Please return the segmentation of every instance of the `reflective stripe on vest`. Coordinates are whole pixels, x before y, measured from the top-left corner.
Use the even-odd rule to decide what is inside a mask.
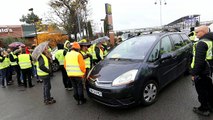
[[[206,40],[202,40],[202,42],[205,42],[207,44],[208,48],[207,52],[206,53],[206,60],[212,60],[213,59],[212,48],[212,41]],[[195,44],[194,42],[193,49],[193,57],[191,65],[191,68],[194,68],[195,61],[195,57],[196,47],[198,42],[196,42]]]
[[[32,67],[31,60],[30,59],[30,55],[28,54],[21,54],[18,56],[18,60],[19,62],[18,63],[21,69],[26,69]]]
[[[50,74],[43,71],[39,68],[39,63],[40,62],[36,61],[36,67],[38,76],[45,76]],[[44,66],[49,69],[49,63],[47,57],[45,55],[41,54],[42,57],[44,61]]]
[[[91,65],[90,61],[90,57],[89,57],[85,59],[84,59],[86,66],[86,68],[90,68],[90,63]],[[83,51],[80,52],[84,55],[85,55],[87,54]]]
[[[16,61],[14,62],[10,62],[11,66],[13,66],[18,65]],[[15,59],[17,58],[17,56],[13,54],[15,53],[11,52],[12,57]]]
[[[73,49],[70,53],[69,51],[65,57],[66,63],[66,67],[67,75],[70,76],[82,76],[85,74],[81,71],[78,61],[78,55],[81,54],[75,51]]]
[[[58,50],[55,54],[55,56],[57,59],[60,65],[64,65],[64,58],[65,58],[63,54],[64,50]]]

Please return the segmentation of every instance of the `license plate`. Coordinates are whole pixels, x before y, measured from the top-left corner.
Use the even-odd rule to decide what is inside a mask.
[[[89,92],[98,96],[102,97],[102,92],[96,90],[91,88],[89,88]]]

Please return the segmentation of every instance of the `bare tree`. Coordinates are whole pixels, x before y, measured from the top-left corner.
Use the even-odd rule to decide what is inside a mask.
[[[82,31],[79,32],[79,29],[82,29],[83,26],[79,27],[79,23],[83,25],[83,20],[84,20],[82,16],[84,16],[82,11],[85,10],[87,4],[87,0],[52,0],[49,4],[50,6],[53,10],[56,16],[59,18],[58,21],[55,21],[59,26],[64,28],[64,29],[67,33],[69,37],[69,40],[73,41],[75,41],[71,39],[71,34],[74,34],[75,36],[76,39],[77,37],[77,33],[79,33]],[[78,18],[79,16],[79,20]]]

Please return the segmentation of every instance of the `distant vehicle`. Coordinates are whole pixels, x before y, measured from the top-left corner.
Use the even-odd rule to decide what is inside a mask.
[[[98,102],[105,105],[115,107],[123,107],[140,104],[149,105],[153,104],[157,100],[159,91],[165,86],[169,83],[176,79],[185,72],[187,72],[189,69],[191,61],[192,48],[192,44],[189,39],[187,35],[181,32],[169,32],[167,33],[161,33],[146,35],[138,36],[124,41],[119,45],[112,50],[106,57],[106,58],[94,67],[91,70],[88,75],[88,79],[86,85],[86,89],[89,97]]]
[[[124,41],[130,38],[135,37],[130,33],[125,33],[121,35],[122,42],[123,41]]]

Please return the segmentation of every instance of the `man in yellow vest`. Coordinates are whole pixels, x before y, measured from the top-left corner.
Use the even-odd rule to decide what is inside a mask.
[[[14,49],[11,53],[10,51],[9,58],[11,63],[10,63],[12,68],[16,73],[17,80],[18,86],[21,86],[22,85],[21,82],[20,78],[21,72],[19,64],[18,66],[17,59],[18,59],[17,55],[14,54],[14,51],[17,49]]]
[[[32,78],[31,80],[32,73],[32,69],[31,71],[32,67],[32,56],[31,58],[30,54],[26,54],[25,50],[23,49],[22,48],[21,54],[18,55],[18,63],[20,67],[22,74],[24,87],[27,88],[27,80],[28,82],[29,88],[35,87],[34,86],[33,84],[32,86]]]
[[[53,97],[51,97],[50,89],[51,90],[50,74],[52,71],[50,69],[50,63],[48,59],[48,53],[49,55],[48,47],[46,47],[42,54],[39,57],[37,62],[36,63],[37,73],[39,77],[39,78],[43,80],[43,89],[44,103],[47,105],[52,104],[56,102]]]
[[[64,66],[66,70],[67,74],[71,81],[74,89],[74,96],[73,96],[78,103],[78,105],[83,104],[87,101],[86,100],[84,97],[82,81],[86,71],[85,64],[83,57],[79,52],[80,48],[80,46],[77,42],[73,42],[72,48],[71,48],[72,50],[66,54],[64,62]]]
[[[195,30],[197,37],[199,40],[195,45],[194,43],[193,57],[192,64],[191,62],[192,72],[192,80],[194,81],[196,90],[198,94],[198,99],[201,105],[198,107],[194,107],[193,110],[196,113],[200,114],[204,116],[209,116],[211,111],[213,110],[213,86],[211,76],[211,66],[210,66],[213,59],[213,55],[212,51],[213,47],[213,33],[209,33],[208,27],[206,26],[200,26]]]
[[[0,54],[1,52],[0,57],[0,68],[2,80],[1,79],[2,88],[5,88],[7,86],[8,82],[8,68],[9,66],[8,61],[9,57],[8,59],[8,53],[4,50],[1,49]]]
[[[60,69],[62,73],[62,78],[64,86],[66,90],[71,91],[73,89],[72,86],[71,82],[68,77],[66,71],[64,67],[64,60],[65,56],[63,55],[64,51],[63,46],[60,44],[58,44],[58,50],[55,54],[55,58],[58,60],[60,67]]]
[[[91,44],[88,42],[83,42],[79,43],[81,48],[80,52],[82,55],[84,59],[86,66],[86,72],[84,78],[83,85],[85,89],[85,86],[86,78],[89,72],[91,67],[91,62],[92,56],[89,52],[88,49]]]

